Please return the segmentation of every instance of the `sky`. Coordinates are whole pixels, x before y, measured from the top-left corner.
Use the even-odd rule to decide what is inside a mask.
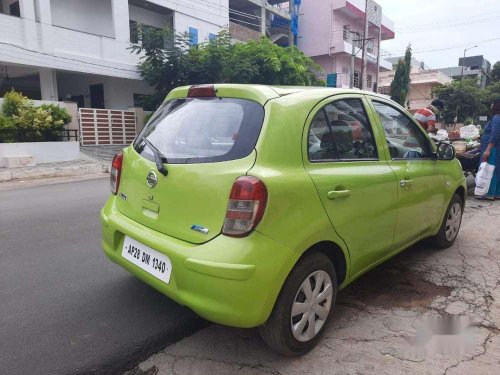
[[[414,51],[413,55],[418,61],[423,61],[432,69],[454,66],[458,66],[458,58],[463,56],[464,49],[477,45],[477,47],[467,51],[467,56],[482,55],[493,64],[500,59],[500,0],[376,0],[382,7],[383,13],[395,23],[395,39],[382,42],[381,48],[395,56],[403,55],[406,47],[410,42]]]

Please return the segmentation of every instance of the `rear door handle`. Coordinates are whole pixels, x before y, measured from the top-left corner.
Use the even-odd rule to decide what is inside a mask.
[[[410,187],[412,184],[412,180],[408,179],[404,179],[400,181],[400,186],[404,188],[406,187]]]
[[[335,190],[333,191],[329,191],[327,195],[328,199],[332,200],[340,198],[345,198],[350,196],[351,195],[351,191],[349,190]]]

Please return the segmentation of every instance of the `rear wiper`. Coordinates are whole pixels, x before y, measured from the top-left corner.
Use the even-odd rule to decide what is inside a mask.
[[[144,137],[140,140],[142,141],[148,146],[153,153],[155,159],[155,163],[158,170],[162,175],[167,176],[168,172],[163,163],[164,161],[167,162],[167,158],[148,140]]]

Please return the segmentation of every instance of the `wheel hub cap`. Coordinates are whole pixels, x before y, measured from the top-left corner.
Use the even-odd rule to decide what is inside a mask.
[[[462,216],[462,208],[459,203],[455,203],[451,208],[448,214],[447,220],[445,226],[445,236],[448,241],[453,241],[456,237],[460,228]]]
[[[303,281],[297,292],[292,306],[291,315],[291,328],[293,335],[298,341],[305,342],[314,338],[322,328],[328,317],[332,303],[333,289],[331,278],[327,272],[321,270],[312,273]]]

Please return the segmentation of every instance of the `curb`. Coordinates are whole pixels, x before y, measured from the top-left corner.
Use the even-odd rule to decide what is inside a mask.
[[[27,170],[11,169],[3,171],[0,170],[0,183],[21,180],[27,180],[60,177],[64,177],[88,175],[103,173],[109,173],[109,167],[104,164],[90,163],[92,164],[58,167],[44,168]]]

